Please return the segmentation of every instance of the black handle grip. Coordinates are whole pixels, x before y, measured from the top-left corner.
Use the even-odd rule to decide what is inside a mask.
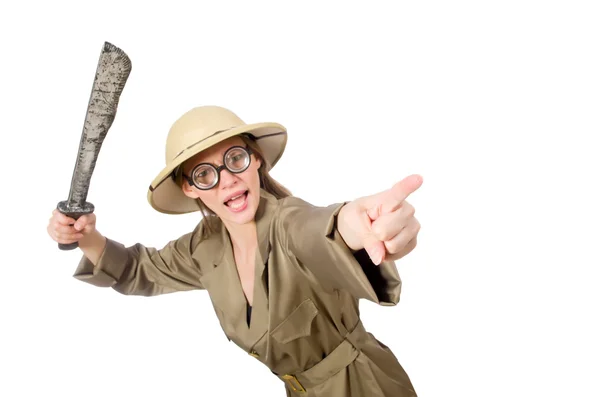
[[[94,211],[94,207],[92,203],[85,202],[82,207],[69,207],[67,201],[62,201],[58,203],[57,208],[60,212],[76,220],[83,215],[91,213]],[[74,243],[66,244],[58,243],[58,248],[61,250],[73,250],[79,246],[78,242],[72,242]]]
[[[76,248],[78,248],[79,245],[78,242],[74,242],[69,244],[58,243],[58,248],[61,250],[72,250]]]

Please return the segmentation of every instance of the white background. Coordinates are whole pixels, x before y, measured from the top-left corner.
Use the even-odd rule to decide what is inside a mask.
[[[397,263],[405,286],[399,306],[389,308],[365,302],[361,305],[365,326],[396,353],[421,397],[456,396],[600,396],[599,239],[598,145],[600,92],[599,13],[592,1],[516,1],[324,2],[230,2],[226,1],[160,2],[22,2],[0,6],[1,57],[2,217],[0,388],[1,396],[218,396],[222,395],[283,396],[283,385],[268,369],[224,338],[205,290],[147,298],[126,296],[77,281],[71,276],[80,258],[80,251],[60,252],[45,231],[52,209],[67,195],[97,61],[104,40],[127,51],[134,66],[122,96],[115,121],[102,147],[87,199],[96,206],[99,231],[127,245],[138,242],[157,247],[189,231],[199,220],[198,215],[172,216],[156,213],[146,201],[147,186],[164,165],[164,144],[171,122],[196,105],[215,104],[230,108],[247,122],[277,121],[289,128],[288,148],[272,175],[303,199],[322,206],[382,191],[413,172],[424,176],[423,186],[409,198],[422,225],[418,249]]]

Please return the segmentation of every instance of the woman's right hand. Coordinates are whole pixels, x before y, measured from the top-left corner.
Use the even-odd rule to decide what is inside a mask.
[[[79,242],[87,236],[93,235],[96,230],[96,217],[94,213],[83,215],[76,220],[67,216],[56,209],[54,209],[47,228],[48,233],[52,239],[58,243],[65,244],[70,244],[75,242]]]

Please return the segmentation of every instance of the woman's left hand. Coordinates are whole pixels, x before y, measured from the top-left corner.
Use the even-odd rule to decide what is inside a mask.
[[[417,236],[420,229],[420,224],[414,216],[415,210],[413,206],[407,202],[406,198],[420,187],[423,181],[421,175],[411,175],[396,184],[390,189],[371,196],[362,197],[347,204],[341,209],[338,215],[338,230],[349,248],[356,250],[365,249],[374,263],[378,265],[384,260],[397,260],[415,249]]]

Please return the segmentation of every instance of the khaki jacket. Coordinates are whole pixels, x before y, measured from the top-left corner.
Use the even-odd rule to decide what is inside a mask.
[[[128,247],[109,239],[96,267],[84,256],[73,277],[97,286],[110,287],[123,294],[148,296],[195,289],[207,290],[222,328],[229,340],[264,364],[284,382],[287,396],[325,397],[388,396],[401,397],[416,396],[413,385],[391,350],[366,331],[359,317],[359,299],[366,299],[384,306],[396,305],[399,301],[401,281],[394,262],[385,262],[378,266],[374,265],[363,250],[353,254],[344,242],[336,227],[337,216],[344,203],[323,207],[316,207],[296,197],[278,199],[263,190],[256,218],[259,245],[256,255],[254,297],[249,327],[246,315],[247,302],[241,286],[228,233],[224,226],[210,238],[200,241],[202,222],[194,230],[160,249],[146,247],[139,244]]]

